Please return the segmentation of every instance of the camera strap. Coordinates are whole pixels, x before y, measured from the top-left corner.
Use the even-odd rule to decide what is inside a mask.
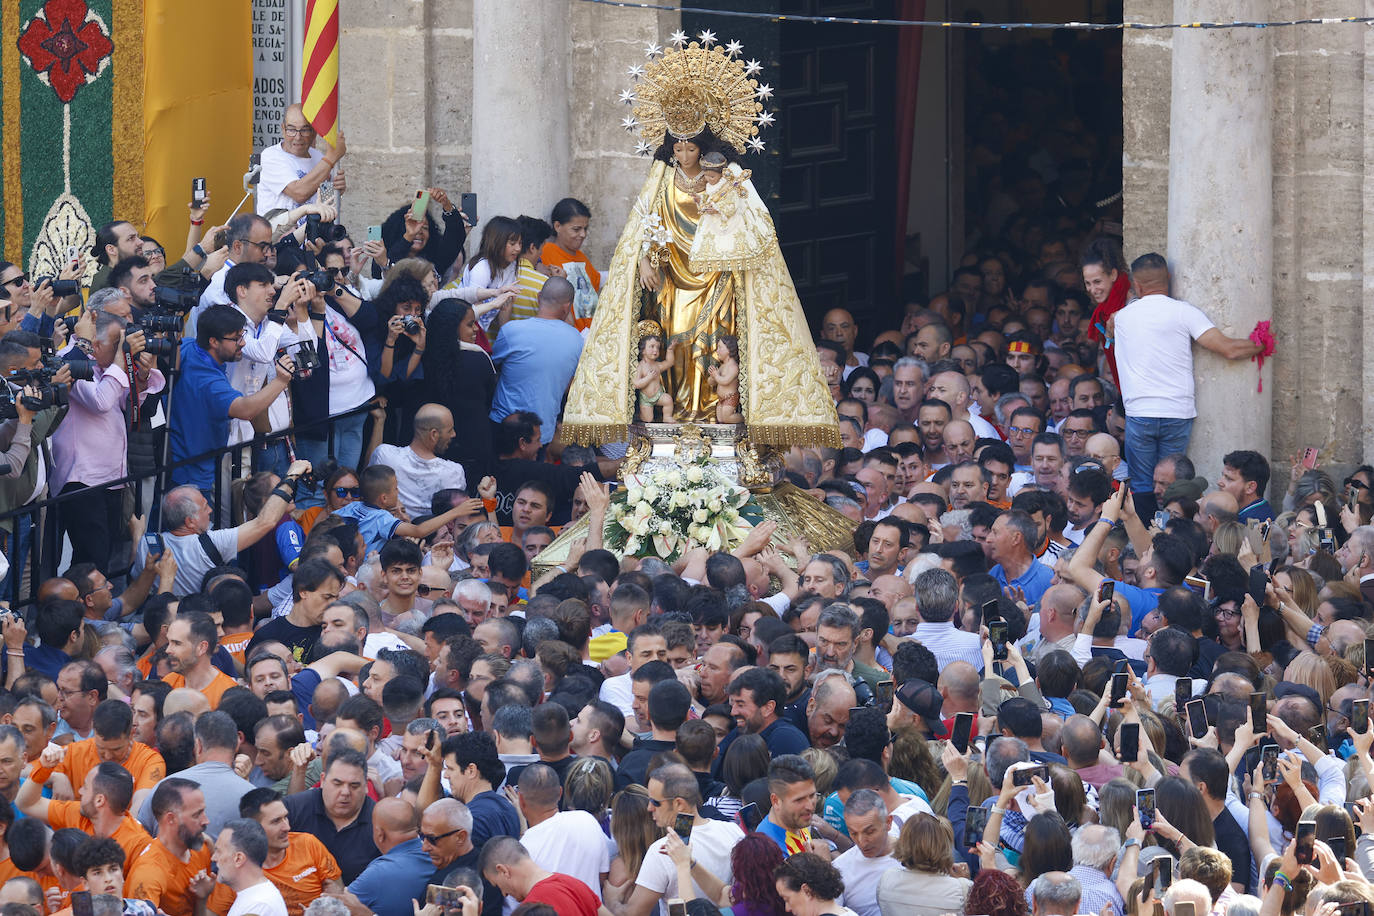
[[[130,391],[129,417],[131,429],[138,425],[141,413],[141,406],[139,394],[139,384],[135,361],[127,344],[123,348],[123,358]]]
[[[326,317],[324,324],[325,329],[329,336],[360,360],[363,364],[365,368],[368,365],[366,358],[347,342],[338,335],[334,330]]]
[[[222,555],[206,531],[198,534],[198,540],[202,548],[215,566],[221,566],[225,565]]]

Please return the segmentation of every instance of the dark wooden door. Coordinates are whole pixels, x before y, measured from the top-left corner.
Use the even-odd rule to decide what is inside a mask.
[[[755,170],[760,191],[772,211],[782,251],[813,329],[828,309],[849,308],[861,326],[861,339],[872,335],[877,314],[890,311],[894,290],[895,158],[893,115],[896,27],[740,19],[683,14],[683,28],[693,35],[707,27],[723,37],[738,35],[748,53],[766,63],[762,79],[774,88],[773,100],[764,104],[777,111],[777,125],[765,131],[766,154],[747,157],[744,166]],[[731,7],[788,14],[877,18],[893,16],[892,0],[748,0]]]

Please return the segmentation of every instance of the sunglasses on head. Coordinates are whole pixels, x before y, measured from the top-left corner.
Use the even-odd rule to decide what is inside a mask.
[[[339,498],[352,498],[357,499],[361,498],[361,492],[360,487],[334,487],[334,493]]]

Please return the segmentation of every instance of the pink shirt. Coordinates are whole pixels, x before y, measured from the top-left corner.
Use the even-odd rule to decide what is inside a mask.
[[[95,366],[93,380],[75,382],[71,385],[69,410],[52,437],[53,462],[51,492],[57,493],[69,482],[95,486],[127,475],[127,439],[128,419],[124,413],[129,401],[129,382],[118,357],[116,363],[105,369]],[[165,386],[165,379],[158,369],[153,369],[150,374],[145,390],[139,390],[141,404],[149,394],[161,392]]]

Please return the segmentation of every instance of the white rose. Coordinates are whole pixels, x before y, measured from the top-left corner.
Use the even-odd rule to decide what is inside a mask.
[[[676,469],[667,473],[665,482],[667,486],[675,488],[680,487],[682,483],[682,476]]]
[[[697,524],[703,524],[709,519],[709,514],[703,507],[695,510],[692,517],[694,522]]]
[[[704,476],[703,472],[700,466],[694,465],[687,469],[686,474],[686,479],[691,483],[695,484],[701,482]]]
[[[637,486],[633,486],[627,489],[625,501],[627,505],[633,505],[639,503],[642,497],[642,489]]]
[[[644,488],[642,496],[645,501],[652,502],[658,498],[659,494],[659,490],[657,486],[651,484]]]
[[[658,527],[658,531],[662,534],[667,534],[671,532],[672,528],[671,524],[667,519],[659,520]]]
[[[723,504],[719,498],[712,498],[708,504],[708,508],[713,514],[721,511]]]

